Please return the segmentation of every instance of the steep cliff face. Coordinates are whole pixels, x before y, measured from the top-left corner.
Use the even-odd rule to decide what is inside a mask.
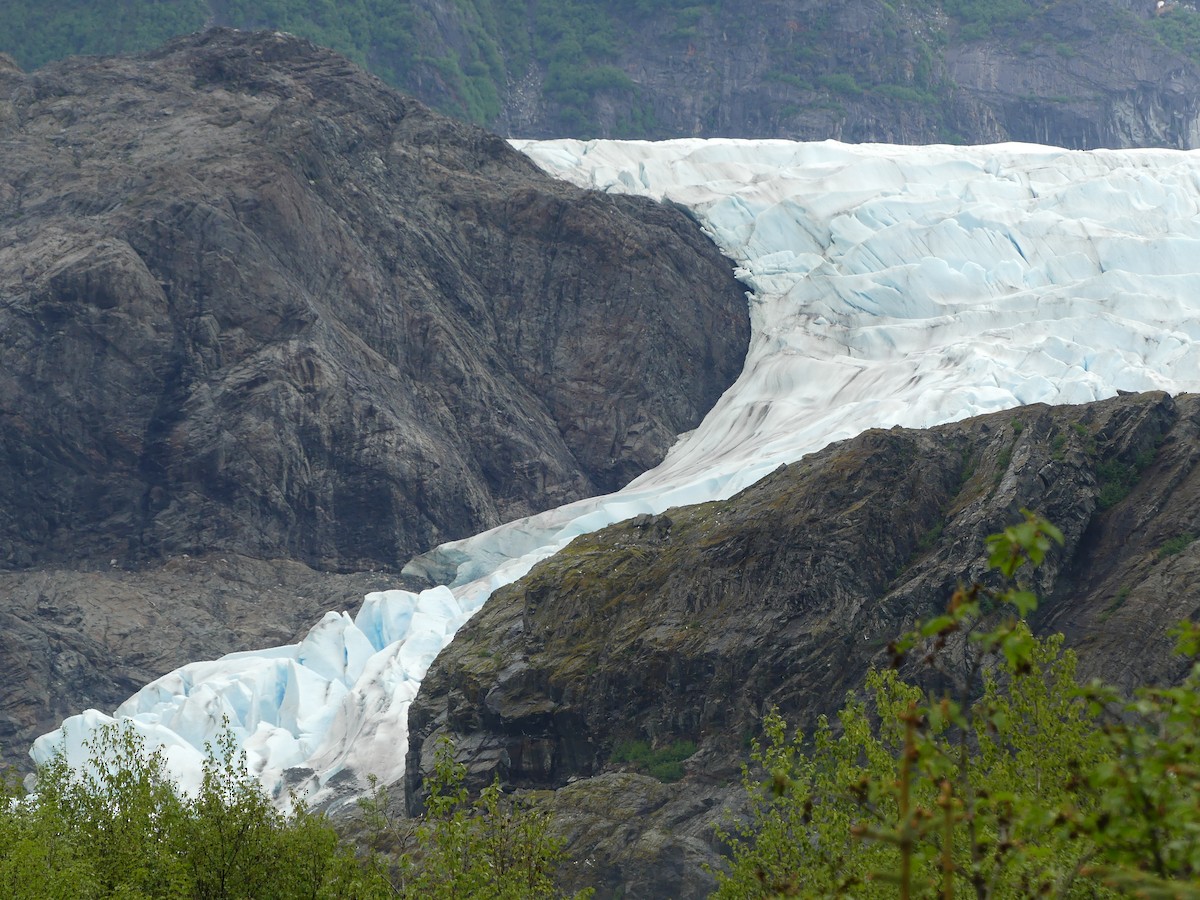
[[[1145,146],[1200,147],[1200,48],[1191,37],[1200,18],[1191,5],[1174,3],[1159,17],[1154,0],[1017,0],[1006,4],[872,0],[843,4],[811,0],[758,0],[740,4],[622,3],[597,20],[587,4],[568,4],[550,33],[540,3],[529,3],[495,40],[495,52],[505,65],[485,76],[446,72],[427,65],[413,70],[399,83],[439,104],[472,113],[466,95],[494,82],[498,108],[474,112],[499,131],[530,137],[628,137],[727,136],[911,143],[1029,141],[1079,148]],[[488,3],[449,4],[423,0],[412,4],[420,20],[451,58],[467,63],[477,55],[490,8]],[[569,45],[577,48],[569,70],[558,56]]]
[[[747,301],[728,264],[684,213],[650,203],[591,195],[549,179],[501,139],[430,112],[332,54],[291,36],[212,31],[139,59],[75,60],[27,73],[0,65],[0,535],[1,664],[8,680],[0,702],[0,744],[11,759],[23,755],[32,737],[89,705],[111,710],[137,686],[187,661],[288,641],[330,606],[352,607],[364,591],[401,584],[394,572],[413,553],[523,514],[618,486],[658,461],[679,432],[693,427],[740,370],[748,339]]]
[[[1200,107],[1196,91],[1200,70],[1194,60],[1158,43],[1146,17],[1153,4],[1129,3],[1126,10],[1079,2],[1050,4],[1021,31],[999,40],[966,42],[946,48],[945,73],[968,104],[968,118],[961,133],[974,143],[977,127],[990,139],[1011,139],[1078,148],[1134,146],[1200,147]]]
[[[1073,147],[1200,146],[1200,16],[1191,0],[1086,0],[858,0],[849,4],[817,0],[610,0],[396,0],[385,6],[359,0],[334,5],[298,0],[259,5],[208,0],[177,4],[130,0],[106,16],[82,9],[49,14],[34,0],[11,0],[0,12],[0,47],[30,67],[70,53],[115,53],[147,48],[169,36],[218,24],[296,32],[345,53],[383,78],[437,108],[512,136],[661,138],[685,136],[775,137],[911,143],[1037,141]]]
[[[1128,396],[1083,406],[1033,406],[924,431],[871,431],[787,466],[732,499],[635,519],[579,539],[519,582],[500,590],[436,660],[410,713],[408,798],[415,810],[437,737],[451,736],[477,779],[499,774],[516,788],[552,788],[575,859],[594,859],[606,896],[700,896],[708,886],[697,863],[717,860],[710,826],[737,794],[729,788],[764,712],[774,705],[800,728],[836,708],[872,664],[886,662],[885,645],[917,618],[936,614],[956,584],[984,574],[983,537],[1012,520],[1020,507],[1034,508],[1062,527],[1067,544],[1038,572],[1036,587],[1044,598],[1035,627],[1064,631],[1083,656],[1083,670],[1124,684],[1179,675],[1165,632],[1176,620],[1200,614],[1196,593],[1200,435],[1200,399],[1159,395]],[[683,780],[668,792],[613,758],[618,747],[637,739],[660,749],[688,740],[696,745]],[[623,839],[613,840],[618,810],[641,810],[620,825]]]
[[[749,334],[746,302],[728,264],[682,213],[654,204],[587,194],[548,179],[497,137],[430,113],[329,53],[294,37],[214,31],[141,59],[67,62],[27,74],[0,72],[0,334],[0,567],[83,559],[141,561],[185,551],[225,550],[297,558],[324,569],[396,565],[414,553],[515,517],[619,485],[658,461],[678,432],[692,428],[739,371]]]

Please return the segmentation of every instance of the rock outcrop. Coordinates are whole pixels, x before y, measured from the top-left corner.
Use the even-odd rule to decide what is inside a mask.
[[[1063,631],[1082,656],[1082,670],[1126,687],[1143,680],[1171,680],[1183,672],[1166,631],[1178,620],[1200,614],[1196,589],[1200,555],[1192,541],[1200,531],[1200,397],[1130,395],[1083,406],[1032,406],[923,431],[873,430],[790,464],[731,499],[634,519],[583,537],[495,595],[434,663],[410,712],[408,800],[415,811],[437,737],[449,735],[477,780],[499,773],[515,789],[551,789],[574,860],[590,860],[603,897],[701,897],[711,886],[698,863],[718,861],[711,826],[739,795],[731,786],[764,713],[774,706],[802,729],[836,708],[872,664],[887,664],[887,643],[918,618],[937,614],[956,585],[985,575],[983,537],[1017,518],[1020,507],[1035,509],[1060,526],[1067,541],[1037,573],[1035,587],[1045,599],[1034,622],[1037,629]],[[635,740],[657,749],[695,744],[682,781],[666,790],[613,757]],[[637,810],[613,840],[613,809]]]
[[[84,560],[142,562],[173,553],[223,551],[299,559],[324,570],[398,565],[414,553],[515,517],[618,486],[657,462],[678,433],[693,427],[739,371],[749,335],[746,302],[728,264],[681,211],[636,200],[585,193],[547,178],[499,138],[431,113],[329,52],[290,36],[212,31],[143,58],[67,61],[27,74],[0,72],[0,467],[0,567]]]
[[[28,74],[0,65],[0,592],[5,617],[0,737],[6,756],[20,757],[33,736],[89,705],[109,710],[138,685],[186,661],[291,639],[325,607],[351,607],[364,590],[400,585],[394,573],[411,555],[515,517],[618,486],[659,461],[678,433],[693,427],[740,370],[749,335],[747,303],[730,265],[682,211],[648,202],[590,194],[552,180],[499,138],[433,113],[333,54],[292,36],[216,31],[178,41],[144,58],[72,59]],[[349,576],[323,599],[319,588],[330,571]]]

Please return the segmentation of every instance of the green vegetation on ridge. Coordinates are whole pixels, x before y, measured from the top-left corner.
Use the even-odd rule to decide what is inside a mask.
[[[614,747],[611,757],[612,762],[618,764],[627,763],[636,769],[665,782],[679,781],[684,775],[683,761],[693,755],[697,749],[694,742],[686,740],[675,741],[655,751],[647,741],[636,740],[620,742]]]
[[[1200,887],[1200,626],[1188,622],[1177,628],[1178,649],[1193,660],[1188,677],[1178,687],[1141,689],[1131,703],[1103,683],[1077,684],[1075,654],[1063,648],[1063,637],[1035,638],[1023,619],[1036,610],[1037,598],[1014,580],[1023,564],[1038,565],[1063,536],[1047,522],[1027,513],[1025,521],[989,538],[989,563],[1010,585],[998,590],[979,583],[957,589],[945,614],[921,625],[892,644],[893,668],[869,673],[864,693],[850,695],[835,725],[822,717],[812,735],[788,735],[785,721],[775,713],[767,717],[765,741],[756,741],[743,779],[752,806],[749,820],[734,819],[721,835],[732,849],[732,868],[719,874],[718,898],[835,897],[1196,897]]]
[[[1153,19],[1151,25],[1154,32],[1165,45],[1195,61],[1200,61],[1200,12],[1183,7],[1173,6],[1168,12]]]
[[[42,3],[31,0],[6,0],[0,7],[0,52],[8,52],[25,69],[35,68],[53,60],[76,54],[105,55],[135,52],[151,48],[173,36],[198,30],[206,24],[207,0],[180,0],[164,3],[135,0],[117,3],[97,3],[86,0],[54,0]]]

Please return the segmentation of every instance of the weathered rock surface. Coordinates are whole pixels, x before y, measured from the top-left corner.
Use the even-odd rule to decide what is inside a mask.
[[[1034,626],[1063,631],[1082,655],[1083,671],[1127,686],[1144,679],[1169,680],[1182,672],[1166,632],[1178,619],[1200,615],[1200,553],[1191,541],[1200,531],[1200,397],[1150,394],[1068,407],[1033,406],[922,431],[872,430],[780,469],[732,499],[635,519],[580,538],[515,584],[500,590],[435,661],[411,710],[408,791],[410,810],[420,806],[420,783],[439,735],[452,737],[476,779],[500,775],[516,789],[553,789],[573,860],[588,859],[605,897],[700,897],[712,884],[691,863],[718,860],[710,827],[737,796],[729,787],[765,711],[774,705],[800,728],[836,709],[873,663],[886,662],[886,644],[915,620],[938,612],[957,583],[984,576],[983,538],[1031,507],[1061,527],[1067,543],[1038,571],[1035,587],[1045,599]],[[683,780],[667,789],[613,778],[625,766],[612,761],[615,746],[634,739],[661,749],[681,740],[697,744]],[[641,809],[613,840],[612,809]]]
[[[658,461],[679,432],[693,427],[740,370],[748,338],[746,302],[728,264],[681,211],[638,200],[589,194],[551,180],[495,136],[431,113],[335,56],[293,36],[216,31],[180,40],[145,58],[66,61],[28,74],[0,71],[0,516],[0,568],[115,558],[125,565],[183,552],[224,551],[299,559],[324,570],[395,566],[416,552],[530,512],[617,487]]]
[[[1074,1],[1047,4],[1035,19],[1000,39],[967,41],[946,50],[945,73],[963,99],[967,119],[958,129],[973,142],[1009,139],[1078,148],[1167,146],[1185,149],[1200,147],[1200,107],[1195,90],[1200,84],[1200,65],[1156,42],[1149,27],[1155,4],[1132,0],[1103,4]]]
[[[432,113],[328,52],[291,36],[213,31],[137,59],[76,59],[28,73],[0,64],[0,567],[1,744],[6,757],[21,760],[31,738],[88,705],[109,710],[141,684],[185,662],[290,640],[328,608],[354,606],[364,591],[400,585],[393,573],[412,554],[520,515],[616,487],[658,462],[678,432],[692,428],[741,369],[749,328],[745,297],[728,264],[683,213],[654,203],[589,194],[551,180],[497,137]]]
[[[114,20],[92,18],[64,40],[59,19],[41,16],[35,0],[7,0],[16,9],[0,27],[0,47],[31,67],[65,52],[112,53],[119,48],[148,47],[174,29],[192,31],[216,24],[294,31],[325,40],[429,105],[517,137],[614,137],[650,139],[685,136],[829,139],[910,143],[1035,141],[1073,147],[1200,146],[1200,47],[1195,40],[1200,17],[1192,0],[1081,0],[1022,0],[955,2],[932,0],[768,0],[663,2],[659,0],[394,0],[385,16],[363,17],[361,4],[232,4],[219,0],[196,0],[164,22],[155,0],[131,0]]]

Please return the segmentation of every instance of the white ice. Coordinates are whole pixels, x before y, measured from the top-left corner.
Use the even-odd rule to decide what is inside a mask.
[[[403,774],[408,708],[434,656],[492,592],[581,534],[634,515],[731,495],[785,462],[871,427],[928,426],[1034,402],[1081,403],[1128,390],[1200,391],[1200,153],[1155,150],[1076,152],[1030,145],[908,147],[774,141],[684,140],[661,143],[563,141],[516,143],[545,170],[583,186],[662,199],[687,209],[736,265],[749,294],[752,338],[743,373],[696,430],[681,437],[662,464],[614,494],[569,505],[440,548],[410,563],[412,572],[445,574],[447,584],[418,594],[398,590],[370,594],[356,618],[330,612],[300,644],[191,664],[144,687],[114,712],[164,746],[182,786],[195,788],[202,750],[227,718],[253,769],[277,795],[288,785],[328,798],[336,774],[359,786],[369,772],[391,782]],[[109,718],[91,709],[36,742],[31,754],[40,762],[62,746],[74,763],[84,759],[83,740]]]

